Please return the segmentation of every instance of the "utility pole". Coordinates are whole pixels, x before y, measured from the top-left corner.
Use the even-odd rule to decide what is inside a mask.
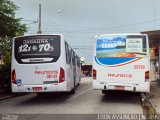
[[[39,18],[38,23],[39,21],[38,30],[37,34],[41,34],[42,33],[41,28],[41,4],[39,4]]]

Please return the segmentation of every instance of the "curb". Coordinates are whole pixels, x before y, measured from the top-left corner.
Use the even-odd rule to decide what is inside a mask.
[[[147,94],[141,93],[141,103],[144,116],[145,114],[146,116],[146,120],[151,120],[152,119],[157,120],[157,113],[155,107],[154,108],[150,100],[149,99],[149,95],[151,94]]]
[[[0,101],[11,98],[21,96],[26,94],[11,94],[13,95],[9,95],[2,97],[0,97]]]

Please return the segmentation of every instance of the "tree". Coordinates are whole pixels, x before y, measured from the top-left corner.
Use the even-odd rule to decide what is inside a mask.
[[[15,16],[15,12],[18,8],[18,6],[13,2],[9,0],[0,0],[0,58],[3,58],[4,65],[3,66],[0,70],[1,73],[0,78],[0,85],[2,86],[6,86],[7,84],[7,90],[10,90],[10,78],[11,56],[11,44],[13,37],[18,36],[24,35],[24,34],[27,30],[27,29],[26,25],[21,23],[21,18],[16,18]]]
[[[15,18],[15,12],[18,8],[15,3],[9,0],[0,0],[0,37],[14,37],[18,35],[23,35],[24,33],[25,31],[26,33],[27,28],[25,24],[21,24],[21,18]]]
[[[0,0],[0,54],[2,54],[4,62],[5,65],[8,66],[10,62],[11,54],[10,55],[11,47],[11,42],[12,38],[16,36],[20,36],[24,34],[27,30],[27,29],[26,25],[21,23],[21,18],[15,18],[15,12],[18,8],[18,6],[13,2],[9,0]]]

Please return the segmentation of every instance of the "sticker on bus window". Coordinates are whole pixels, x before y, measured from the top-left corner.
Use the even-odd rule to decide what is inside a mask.
[[[17,79],[16,82],[18,84],[22,84],[22,83],[21,79]]]
[[[142,53],[142,47],[143,49],[142,42],[142,38],[127,38],[126,41],[126,52],[133,52]]]

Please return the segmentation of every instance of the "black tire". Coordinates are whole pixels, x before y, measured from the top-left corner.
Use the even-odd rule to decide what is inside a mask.
[[[70,92],[70,94],[75,94],[75,86]]]
[[[75,88],[76,90],[75,86],[76,88],[75,84],[75,80],[74,82],[74,86],[72,90],[70,92],[71,94],[75,94]]]
[[[41,97],[45,95],[44,93],[36,93],[38,97]]]
[[[106,94],[108,92],[106,90],[102,90],[102,94]]]

